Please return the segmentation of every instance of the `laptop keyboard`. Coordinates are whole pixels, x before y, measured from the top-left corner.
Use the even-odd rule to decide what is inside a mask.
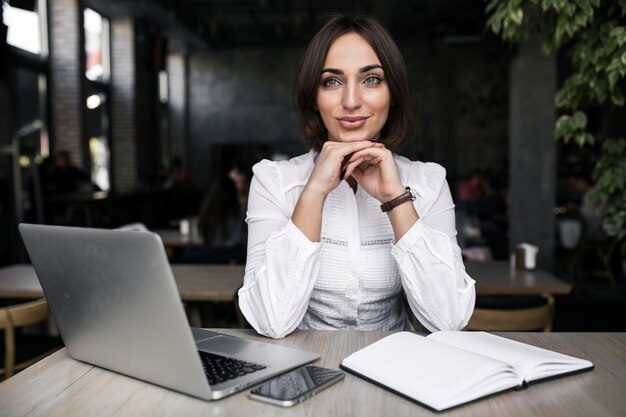
[[[243,376],[266,368],[266,366],[250,362],[235,359],[207,352],[199,351],[199,352],[204,370],[210,384],[212,385],[224,382],[228,380]]]

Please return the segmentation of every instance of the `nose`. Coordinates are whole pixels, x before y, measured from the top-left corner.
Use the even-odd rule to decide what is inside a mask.
[[[343,107],[347,109],[355,109],[360,107],[362,103],[361,92],[357,83],[348,83],[343,90],[342,103]]]

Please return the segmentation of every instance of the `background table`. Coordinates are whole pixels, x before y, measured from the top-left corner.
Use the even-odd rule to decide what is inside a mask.
[[[244,274],[244,266],[238,265],[187,265],[175,264],[171,266],[174,277],[183,301],[234,301],[238,289],[242,286]],[[21,264],[0,268],[0,298],[14,298],[33,299],[43,297],[43,291],[32,265]]]
[[[546,293],[554,295],[561,295],[568,294],[571,290],[572,286],[549,273],[541,270],[525,271],[518,271],[510,267],[510,263],[505,261],[487,261],[483,262],[473,261],[469,261],[465,263],[466,272],[476,281],[476,291],[477,295],[540,295]]]
[[[34,299],[43,297],[43,291],[32,266],[33,265],[21,264],[0,268],[0,298]]]
[[[594,370],[531,385],[523,390],[506,392],[441,413],[435,413],[424,407],[350,374],[341,382],[291,409],[283,409],[248,399],[246,391],[216,402],[207,402],[190,397],[70,359],[64,349],[0,384],[0,414],[15,417],[38,415],[66,417],[96,415],[103,416],[168,416],[172,415],[215,416],[249,415],[254,416],[423,416],[427,415],[476,416],[623,416],[626,403],[626,334],[604,333],[498,333],[506,337],[591,360],[595,366]],[[319,352],[322,356],[317,365],[336,368],[345,356],[391,333],[356,331],[298,331],[280,341],[262,338],[247,330],[221,330],[224,332],[273,343]]]
[[[185,303],[188,318],[192,326],[217,325],[211,321],[203,322],[202,306],[198,303],[215,302],[233,303],[234,314],[238,322],[238,326],[243,327],[244,323],[237,304],[237,291],[242,286],[245,269],[242,265],[195,265],[173,264],[171,267],[181,298]],[[23,264],[0,268],[0,298],[23,299],[36,299],[44,296],[42,288],[32,265]]]
[[[554,294],[568,294],[571,289],[571,285],[546,272],[540,270],[523,272],[512,270],[507,262],[469,262],[465,264],[466,270],[471,277],[476,280],[476,291],[478,295],[494,295],[539,294],[547,293]],[[172,264],[172,270],[183,301],[234,301],[236,291],[242,286],[245,267],[241,265],[198,265]],[[31,265],[15,265],[7,267],[0,268],[0,298],[20,298],[31,299],[44,296],[35,273]]]
[[[185,248],[191,245],[196,245],[204,243],[197,229],[197,221],[194,227],[194,231],[187,234],[182,234],[179,229],[158,229],[150,230],[154,233],[158,234],[162,241],[167,255],[170,260],[178,258],[182,253]]]

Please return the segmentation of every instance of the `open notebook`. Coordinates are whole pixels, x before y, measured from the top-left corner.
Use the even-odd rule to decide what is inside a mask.
[[[444,331],[434,333],[426,337],[407,332],[394,333],[354,353],[343,360],[341,367],[349,371],[424,404],[436,410],[442,410],[508,389],[521,387],[530,382],[593,368],[593,364],[589,361],[521,343],[483,332],[449,332]]]

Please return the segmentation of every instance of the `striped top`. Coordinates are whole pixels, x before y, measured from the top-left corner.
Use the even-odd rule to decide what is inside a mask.
[[[463,328],[472,314],[475,296],[474,281],[466,274],[457,242],[454,220],[454,207],[443,168],[436,164],[410,161],[402,156],[394,156],[403,185],[410,187],[417,196],[414,205],[421,219],[396,243],[388,215],[380,211],[380,203],[358,186],[356,194],[345,181],[329,194],[324,206],[320,242],[312,242],[289,220],[313,167],[315,152],[311,152],[287,161],[274,162],[265,160],[255,165],[249,196],[247,219],[249,229],[248,254],[244,284],[239,293],[240,308],[249,323],[261,334],[276,338],[284,337],[295,329],[402,330],[410,327],[402,300],[404,293],[413,312],[423,325],[431,331]]]

